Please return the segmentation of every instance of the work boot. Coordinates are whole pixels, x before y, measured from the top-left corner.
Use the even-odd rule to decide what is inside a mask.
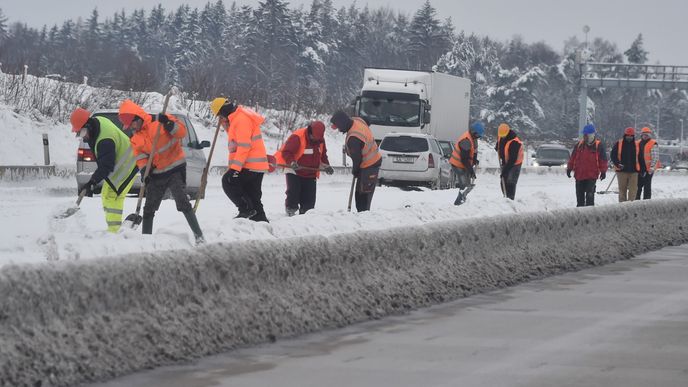
[[[191,210],[183,213],[195,237],[196,245],[201,244],[205,242],[201,229],[196,216],[194,212]]]
[[[254,209],[243,209],[233,218],[236,219],[244,218],[248,219],[256,215],[257,213],[258,212]]]
[[[264,211],[260,211],[262,212],[257,213],[253,216],[249,217],[250,220],[257,222],[265,222],[269,223],[269,222]]]
[[[295,216],[298,210],[298,208],[295,208],[285,207],[286,215],[289,217]]]
[[[460,190],[459,192],[456,199],[454,203],[454,205],[461,205],[464,201],[463,193]]]
[[[150,215],[144,214],[142,221],[142,234],[147,235],[148,235],[152,234],[153,224],[154,215]]]

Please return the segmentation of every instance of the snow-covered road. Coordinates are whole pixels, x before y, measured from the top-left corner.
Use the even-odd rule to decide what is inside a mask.
[[[512,202],[502,197],[497,176],[487,174],[479,175],[477,185],[464,206],[452,206],[457,190],[431,191],[426,189],[407,191],[391,187],[378,187],[373,202],[373,212],[358,214],[345,212],[351,178],[346,175],[324,176],[319,183],[317,209],[303,216],[288,218],[284,214],[284,177],[280,175],[267,175],[264,181],[264,203],[270,224],[259,224],[249,221],[232,219],[237,212],[221,190],[220,176],[211,176],[206,199],[201,203],[198,216],[208,242],[282,238],[310,235],[329,235],[354,231],[383,229],[398,226],[424,224],[430,222],[575,207],[574,182],[562,174],[522,174],[517,193],[517,200]],[[48,259],[75,260],[154,250],[191,248],[193,238],[182,216],[176,211],[173,200],[165,200],[156,217],[153,236],[142,236],[139,231],[125,230],[116,236],[106,233],[100,198],[86,198],[77,214],[65,220],[53,220],[53,215],[73,205],[76,191],[73,178],[56,178],[47,180],[35,180],[18,183],[0,182],[0,230],[3,236],[0,240],[0,264],[44,261]],[[688,197],[688,174],[673,173],[654,177],[654,198]],[[597,203],[603,205],[617,203],[616,194],[596,196]],[[125,204],[124,214],[134,212],[136,198],[128,198]],[[597,186],[599,191],[606,188],[608,180]]]

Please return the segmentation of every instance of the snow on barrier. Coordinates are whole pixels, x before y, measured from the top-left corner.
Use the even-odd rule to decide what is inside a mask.
[[[111,378],[129,372],[263,342],[380,317],[550,275],[608,263],[668,245],[688,243],[688,200],[673,199],[638,202],[609,206],[437,223],[428,225],[325,237],[313,237],[211,245],[191,251],[165,251],[106,259],[13,266],[0,268],[0,385],[68,385]]]

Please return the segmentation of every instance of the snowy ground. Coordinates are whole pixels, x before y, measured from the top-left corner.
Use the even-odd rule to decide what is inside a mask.
[[[390,187],[380,187],[376,192],[371,213],[346,213],[346,205],[351,179],[346,175],[324,176],[320,181],[316,209],[306,215],[290,218],[285,217],[283,206],[285,185],[283,175],[268,175],[264,181],[264,203],[270,224],[232,219],[237,211],[222,192],[219,176],[211,176],[206,200],[201,203],[198,216],[208,242],[284,238],[308,235],[328,235],[363,230],[379,230],[397,226],[418,225],[438,221],[575,207],[574,183],[562,174],[525,174],[521,177],[515,202],[502,198],[497,177],[489,174],[479,175],[476,187],[470,195],[467,203],[460,207],[452,206],[457,190],[435,191],[424,189],[417,191],[406,191]],[[125,230],[115,235],[106,234],[100,197],[86,198],[77,214],[65,220],[54,220],[53,215],[74,205],[75,183],[73,178],[54,178],[49,180],[35,180],[16,183],[0,182],[0,211],[3,215],[0,224],[0,264],[34,262],[57,259],[64,260],[85,259],[137,252],[167,249],[183,249],[192,247],[191,233],[182,215],[176,211],[173,200],[165,200],[155,219],[154,236],[142,236],[139,231]],[[655,177],[654,196],[658,198],[686,197],[688,190],[688,176],[684,174],[670,174]],[[616,194],[596,195],[597,204],[604,205],[617,203]],[[135,211],[136,198],[128,198],[125,204],[125,215]],[[598,186],[598,190],[606,189],[607,181]]]

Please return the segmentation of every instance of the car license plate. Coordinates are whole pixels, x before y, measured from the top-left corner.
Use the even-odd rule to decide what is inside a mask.
[[[398,163],[414,163],[415,161],[415,157],[409,156],[394,156],[393,158],[393,162]]]

